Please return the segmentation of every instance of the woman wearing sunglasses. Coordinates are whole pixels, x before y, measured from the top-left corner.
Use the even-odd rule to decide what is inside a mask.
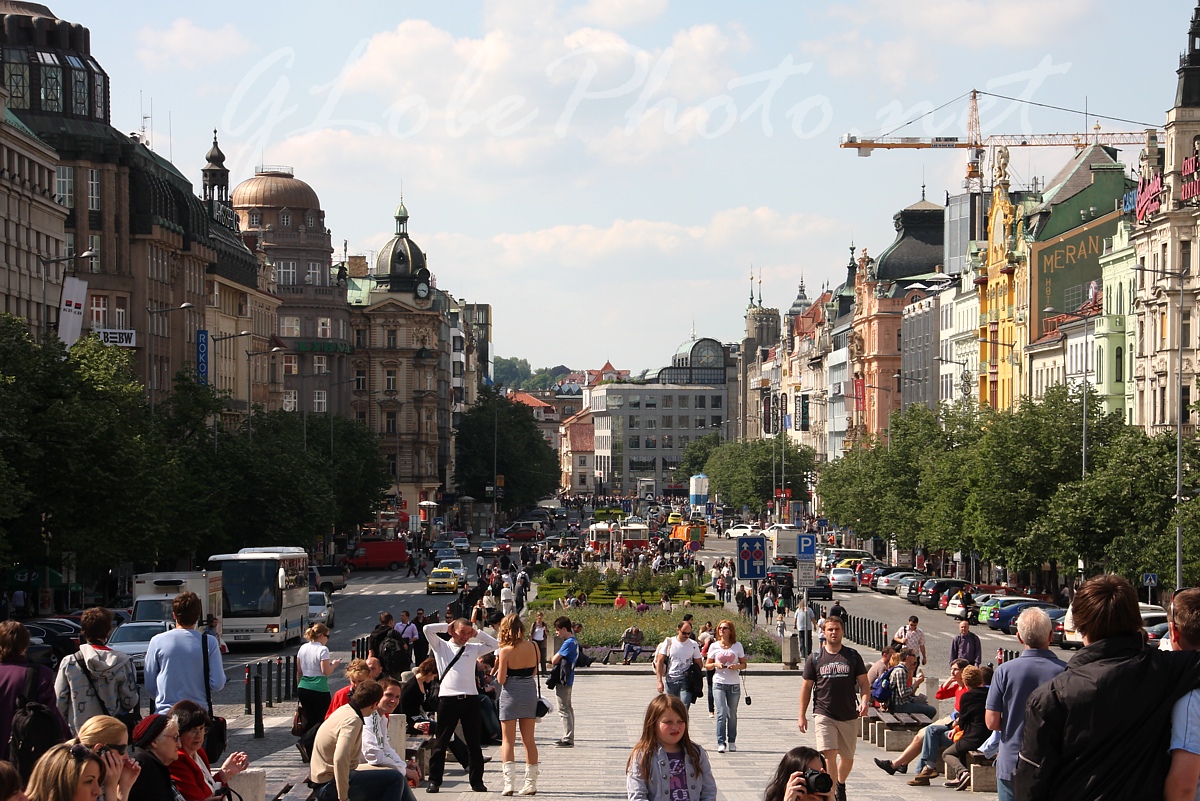
[[[141,772],[141,766],[129,756],[129,733],[126,723],[112,716],[97,715],[87,720],[80,728],[76,742],[92,750],[104,760],[106,770],[103,790],[101,794],[102,801],[126,801],[132,788]]]
[[[37,762],[32,773],[26,793],[30,801],[96,801],[102,793],[106,772],[105,760],[96,752],[83,745],[63,743],[55,746],[45,753]]]
[[[233,752],[227,757],[219,770],[213,772],[202,746],[210,719],[206,712],[195,702],[185,700],[177,703],[170,709],[168,715],[179,722],[180,742],[178,759],[170,764],[170,774],[185,801],[203,801],[213,796],[227,784],[229,779],[248,767],[248,758],[245,752]]]
[[[180,743],[178,721],[170,716],[157,713],[144,718],[133,731],[131,756],[141,765],[141,774],[131,789],[127,801],[183,801],[171,776],[170,765],[178,759]]]
[[[716,639],[709,644],[705,667],[714,671],[713,684],[713,697],[715,701],[718,753],[736,752],[737,714],[741,691],[740,672],[746,668],[747,662],[743,647],[737,640],[736,630],[733,621],[723,619],[717,626]]]

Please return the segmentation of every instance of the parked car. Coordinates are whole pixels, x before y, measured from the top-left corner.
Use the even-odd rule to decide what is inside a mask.
[[[494,540],[484,540],[480,545],[478,554],[488,557],[498,557],[503,554],[510,553],[511,549],[510,543],[504,539],[498,539]]]
[[[1139,610],[1143,627],[1147,629],[1167,621],[1167,613],[1164,607],[1145,603],[1139,603]],[[1063,619],[1064,633],[1060,648],[1066,649],[1079,648],[1083,647],[1082,635],[1075,631],[1070,610]]]
[[[321,623],[333,630],[335,617],[331,598],[326,593],[319,591],[310,591],[308,597],[308,616],[310,624]]]
[[[31,637],[50,647],[49,663],[52,668],[57,669],[59,662],[77,651],[80,643],[79,632],[53,625],[48,621],[28,621],[24,624]]]
[[[457,593],[458,589],[458,580],[453,570],[447,567],[436,567],[428,574],[426,585],[426,592],[430,595],[440,592]]]
[[[458,536],[453,538],[453,546],[458,553],[462,555],[466,555],[470,553],[471,548],[469,538],[465,536]]]
[[[853,570],[848,568],[842,568],[834,567],[829,572],[829,578],[831,586],[834,590],[843,591],[857,592],[858,587]]]
[[[1011,596],[1006,595],[1004,596],[994,596],[985,603],[981,605],[977,616],[977,622],[986,624],[992,612],[995,608],[1023,602],[1023,601],[1032,600],[1024,596],[1015,595]]]
[[[874,582],[874,589],[881,594],[889,594],[896,595],[904,579],[923,579],[928,578],[923,574],[901,571],[887,574],[880,577]]]
[[[342,566],[326,565],[310,566],[310,590],[318,589],[332,595],[333,593],[346,587],[349,571]]]
[[[897,595],[905,599],[914,604],[918,604],[921,590],[925,583],[929,580],[927,576],[921,575],[917,575],[908,577],[901,582],[902,589],[898,589]]]
[[[1039,607],[1047,610],[1060,608],[1053,603],[1027,599],[1020,602],[994,608],[989,614],[987,624],[991,629],[1009,633],[1010,626],[1015,626],[1015,621],[1020,612],[1029,607]]]
[[[829,578],[824,574],[818,574],[815,581],[815,585],[808,589],[808,596],[810,600],[822,599],[827,600],[833,600],[833,593]]]
[[[144,659],[151,637],[166,631],[172,627],[170,623],[159,622],[146,622],[128,623],[114,631],[107,644],[110,649],[125,653],[131,656],[133,660],[139,685],[144,682]]]
[[[1148,641],[1152,646],[1158,646],[1163,639],[1168,637],[1168,622],[1163,622],[1146,628],[1146,632]]]
[[[939,579],[929,579],[921,588],[918,599],[918,603],[930,609],[937,609],[940,595],[952,588],[956,591],[969,584],[966,580],[941,578]]]
[[[978,608],[995,596],[986,593],[978,596],[972,596],[971,603],[967,608],[964,608],[960,598],[951,599],[947,605],[945,611],[946,614],[957,619],[965,619],[972,623],[977,622],[977,618]]]

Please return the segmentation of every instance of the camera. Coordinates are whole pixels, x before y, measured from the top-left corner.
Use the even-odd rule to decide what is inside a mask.
[[[803,771],[802,776],[805,782],[807,793],[822,794],[830,792],[833,787],[833,779],[829,774],[815,769]]]

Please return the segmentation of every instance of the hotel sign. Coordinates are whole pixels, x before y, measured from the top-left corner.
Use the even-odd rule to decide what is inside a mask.
[[[1156,173],[1151,176],[1142,178],[1139,182],[1136,206],[1136,219],[1139,224],[1159,212],[1162,204],[1163,178],[1161,173]]]
[[[1195,202],[1200,196],[1200,176],[1196,173],[1200,172],[1200,155],[1194,155],[1184,160],[1182,174],[1183,181],[1180,192],[1180,198],[1182,202]]]

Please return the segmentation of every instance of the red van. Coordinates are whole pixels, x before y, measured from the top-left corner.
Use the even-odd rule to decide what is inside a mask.
[[[408,556],[406,542],[399,540],[362,540],[353,554],[346,559],[346,565],[353,570],[386,569],[397,571],[408,562]]]

